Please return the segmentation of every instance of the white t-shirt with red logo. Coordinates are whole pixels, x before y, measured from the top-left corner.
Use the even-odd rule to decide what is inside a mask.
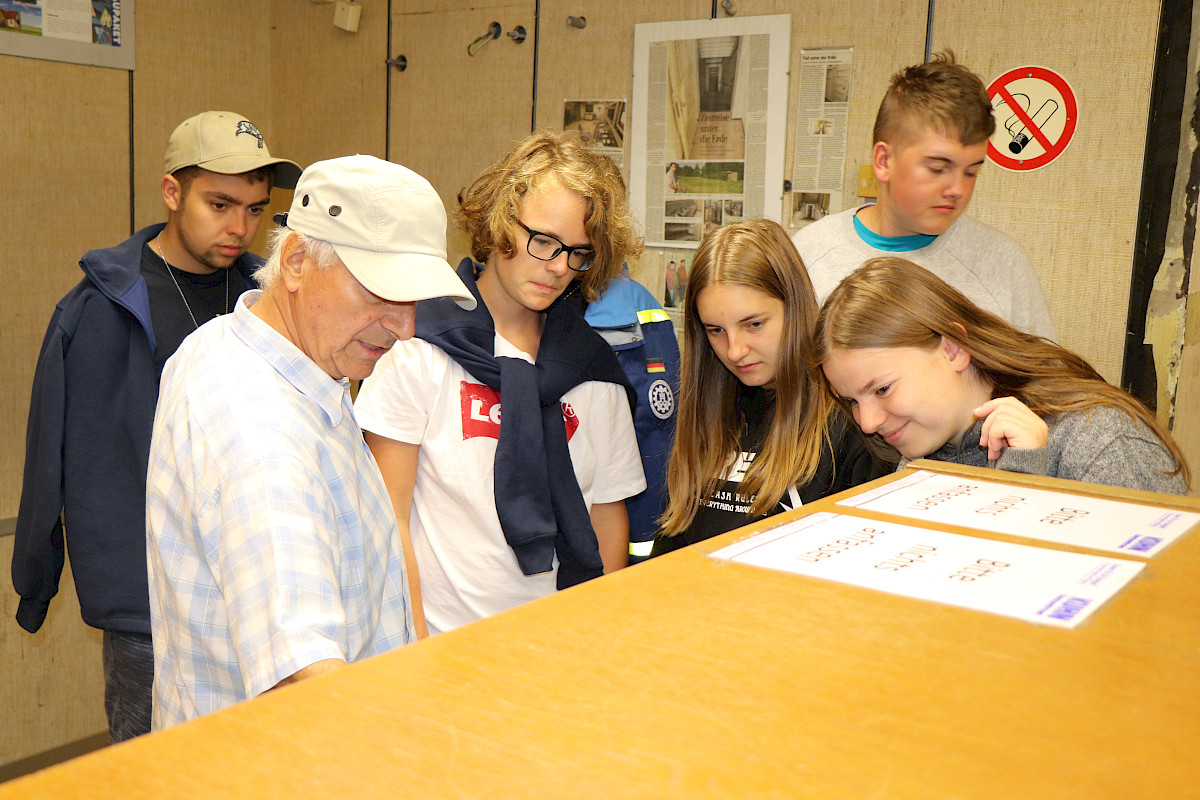
[[[494,503],[494,460],[499,431],[500,397],[435,346],[417,338],[398,342],[363,383],[354,408],[361,427],[388,438],[421,446],[410,518],[410,533],[418,565],[424,609],[431,633],[441,632],[553,593],[556,589],[557,558],[554,571],[525,577],[503,535]],[[646,488],[625,388],[612,383],[586,382],[569,391],[561,398],[571,460],[586,504],[618,502]],[[533,360],[497,334],[494,354]]]

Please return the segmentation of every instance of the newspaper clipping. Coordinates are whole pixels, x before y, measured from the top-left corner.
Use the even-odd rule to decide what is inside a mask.
[[[748,217],[781,218],[783,130],[785,126],[789,15],[765,17],[636,25],[635,38],[634,136],[631,146],[631,205],[644,226],[648,246],[695,249],[706,230]],[[670,286],[679,286],[680,259],[667,259],[664,285],[668,307],[678,302]]]
[[[802,50],[801,59],[792,182],[793,190],[789,224],[793,228],[800,228],[826,215],[840,210],[845,167],[847,114],[851,90],[851,73],[853,48]]]
[[[622,100],[564,100],[564,131],[575,131],[591,149],[608,156],[618,167],[624,166],[623,151],[625,136],[625,113],[627,102]]]

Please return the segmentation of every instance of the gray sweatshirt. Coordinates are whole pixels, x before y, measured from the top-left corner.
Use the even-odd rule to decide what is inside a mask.
[[[1115,407],[1096,407],[1084,411],[1067,413],[1048,421],[1049,437],[1046,447],[1029,450],[1006,448],[994,465],[1003,470],[1179,495],[1187,494],[1187,486],[1180,474],[1168,475],[1177,467],[1170,453],[1148,426]],[[983,420],[979,420],[958,442],[951,442],[929,455],[930,459],[980,467],[990,466],[986,449],[979,446]]]
[[[860,209],[854,208],[826,217],[803,228],[792,239],[802,258],[820,303],[843,279],[868,259],[881,256],[899,256],[922,266],[956,288],[978,306],[1002,317],[1021,330],[1052,339],[1056,338],[1047,301],[1028,256],[1022,247],[1010,237],[966,215],[961,216],[941,235],[925,246],[915,250],[900,252],[878,250],[862,240],[854,228],[854,216]]]

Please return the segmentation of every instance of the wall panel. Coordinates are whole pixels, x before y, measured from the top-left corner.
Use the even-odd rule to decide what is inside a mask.
[[[457,207],[456,195],[514,141],[530,133],[532,108],[534,1],[515,3],[485,2],[469,9],[393,15],[393,55],[404,55],[408,62],[407,70],[394,74],[392,83],[391,160],[418,171],[434,185],[450,213]],[[499,39],[486,42],[469,57],[466,47],[495,21],[504,29]],[[450,259],[453,263],[470,252],[465,238],[450,224]],[[505,34],[520,25],[525,27],[528,37],[522,44],[516,44]]]
[[[1086,356],[1109,381],[1119,383],[1127,309],[1159,9],[1158,2],[1128,3],[1104,0],[1073,8],[1057,7],[1053,19],[1046,18],[1046,6],[1033,0],[975,0],[971,2],[939,3],[935,11],[933,48],[950,47],[988,83],[1010,68],[1029,64],[1050,68],[1065,76],[1075,91],[1079,106],[1079,123],[1073,141],[1060,159],[1035,172],[1013,173],[989,164],[981,176],[969,213],[1017,238],[1028,250],[1048,297],[1061,344]],[[1028,20],[1027,24],[988,26],[985,36],[982,20]]]
[[[350,33],[333,27],[333,7],[329,5],[276,0],[271,4],[270,79],[272,110],[271,150],[304,166],[319,160],[358,153],[384,157],[386,148],[387,24],[386,3],[363,3],[358,33]]]
[[[0,592],[0,706],[0,766],[73,742],[107,732],[103,700],[103,673],[101,663],[101,632],[83,625],[79,617],[79,607],[69,568],[64,570],[62,588],[42,628],[31,636],[14,623],[18,597],[12,592]],[[11,535],[0,538],[0,571],[6,581],[10,573],[13,544]]]
[[[127,235],[129,220],[128,191],[127,72],[5,56],[0,56],[0,73],[10,85],[21,87],[21,113],[0,113],[0,141],[7,143],[4,168],[0,170],[0,195],[10,234],[0,238],[0,263],[7,265],[9,279],[0,295],[0,338],[10,356],[0,368],[0,452],[7,454],[0,464],[0,518],[16,517],[25,449],[25,430],[32,378],[41,342],[56,303],[82,276],[77,263],[86,249],[120,241]],[[10,99],[8,108],[14,112],[17,101]]]
[[[19,86],[24,100],[20,113],[0,113],[0,140],[10,144],[0,176],[0,196],[11,235],[0,237],[0,261],[9,267],[5,288],[0,294],[0,338],[9,354],[0,377],[0,451],[7,455],[0,464],[0,519],[17,516],[25,447],[25,430],[32,378],[42,338],[56,303],[82,276],[77,263],[85,249],[123,239],[128,230],[128,72],[0,55],[0,71],[10,85]],[[81,622],[68,573],[57,605],[38,635],[30,636],[14,623],[17,597],[10,587],[0,594],[0,734],[0,765],[105,731],[99,665],[99,637]],[[13,537],[0,535],[0,577],[9,582]]]
[[[625,99],[632,103],[633,85],[634,26],[641,23],[681,20],[709,19],[712,3],[705,0],[666,0],[632,6],[600,0],[541,0],[537,126],[560,130],[563,123],[563,99]],[[586,28],[578,29],[565,24],[568,16],[584,16],[587,22]],[[624,154],[628,158],[629,148],[627,140]],[[624,174],[628,179],[627,162]]]
[[[138,6],[137,68],[134,74],[134,183],[136,228],[165,220],[166,213],[159,187],[163,171],[162,159],[169,134],[180,121],[206,110],[228,110],[245,116],[259,127],[274,155],[289,156],[274,144],[272,98],[286,96],[270,85],[271,52],[270,5],[262,3],[247,3],[236,0],[174,0],[170,2],[143,3]],[[252,249],[261,253],[265,224]],[[268,213],[278,210],[278,199]]]

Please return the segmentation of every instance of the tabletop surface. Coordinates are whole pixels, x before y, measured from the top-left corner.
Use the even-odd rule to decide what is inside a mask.
[[[1067,630],[709,558],[706,554],[747,534],[744,529],[611,575],[494,617],[284,689],[194,722],[113,747],[1,786],[0,797],[165,798],[169,797],[708,798],[1200,798],[1200,533],[1193,531],[1154,558],[1127,588],[1079,629]],[[830,509],[827,499],[790,515]],[[1198,502],[1181,498],[1178,507],[1200,510]]]

